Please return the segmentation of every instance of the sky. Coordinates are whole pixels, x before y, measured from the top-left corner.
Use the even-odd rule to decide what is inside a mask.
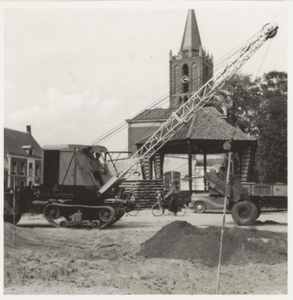
[[[26,132],[26,126],[31,125],[33,136],[41,146],[52,144],[90,144],[103,135],[169,93],[169,52],[178,53],[181,43],[188,9],[194,9],[196,16],[203,47],[214,56],[215,62],[223,56],[255,34],[267,23],[277,22],[279,26],[278,34],[255,54],[242,69],[243,73],[261,76],[266,72],[275,70],[288,72],[287,50],[288,46],[289,28],[287,22],[292,13],[291,6],[283,2],[244,3],[240,5],[234,2],[215,2],[211,4],[190,1],[190,2],[167,2],[138,5],[130,2],[112,6],[106,3],[83,6],[70,5],[7,5],[2,11],[4,19],[3,37],[4,57],[4,80],[3,84],[4,102],[4,127]],[[102,143],[111,151],[122,151],[127,149],[127,129]]]

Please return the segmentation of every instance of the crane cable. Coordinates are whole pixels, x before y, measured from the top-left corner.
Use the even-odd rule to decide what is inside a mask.
[[[265,59],[267,55],[267,54],[272,42],[272,39],[270,39],[270,41],[267,47],[267,49],[264,56],[259,68],[259,69],[257,73],[256,78],[257,78],[262,66]]]
[[[124,121],[111,130],[95,140],[89,145],[94,145],[103,141],[107,140],[111,137],[119,133],[127,127],[127,125]],[[230,57],[234,55],[238,52],[239,52],[242,46],[244,45],[256,35],[259,33],[257,33],[250,38],[245,41],[226,54],[215,63],[216,70],[214,71],[218,71],[226,62],[229,58]],[[161,103],[161,105],[163,101],[163,105],[168,99],[169,101],[168,96],[163,95],[161,100],[159,97],[159,100],[155,101],[148,107],[137,114],[134,115],[137,116],[141,113],[145,111],[146,109],[150,109],[150,110],[149,114],[151,112],[151,108],[155,107]],[[156,124],[160,122],[156,122],[137,138],[132,144],[132,145],[137,141],[156,125]],[[177,91],[181,88],[181,84],[177,86],[175,91]],[[198,77],[193,80],[193,83],[196,83],[197,79],[201,76],[196,76]],[[169,114],[166,112],[165,117]],[[170,94],[165,94],[168,95]]]

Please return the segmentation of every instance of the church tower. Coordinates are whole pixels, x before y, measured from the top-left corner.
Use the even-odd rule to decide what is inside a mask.
[[[202,47],[199,31],[194,10],[189,10],[188,13],[184,32],[180,50],[177,56],[172,56],[172,51],[170,51],[170,108],[178,107],[181,105],[195,92],[213,76],[213,56],[208,54]]]

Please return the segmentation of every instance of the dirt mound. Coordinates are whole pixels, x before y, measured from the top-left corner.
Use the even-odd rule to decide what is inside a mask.
[[[221,233],[221,228],[217,227],[199,228],[190,224],[185,221],[176,221],[165,226],[151,238],[141,245],[141,250],[136,254],[148,258],[157,258],[180,259],[200,263],[208,267],[214,267],[218,265]],[[257,264],[275,264],[287,262],[287,234],[236,228],[225,228],[222,253],[222,265],[246,265],[250,263]]]

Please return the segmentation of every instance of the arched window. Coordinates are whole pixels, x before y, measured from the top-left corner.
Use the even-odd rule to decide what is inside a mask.
[[[189,91],[189,69],[187,64],[184,64],[182,67],[182,93],[188,93]]]
[[[186,95],[184,98],[184,103],[186,103],[188,99]]]
[[[178,65],[175,66],[174,75],[174,83],[173,90],[173,94],[177,94],[179,87],[179,81],[180,83],[179,76],[179,69]]]
[[[198,89],[197,87],[197,83],[199,79],[198,77],[196,65],[197,64],[193,63],[191,69],[191,80],[190,78],[191,86],[191,90],[194,91]]]
[[[180,96],[179,101],[179,105],[180,107],[183,103],[182,102],[182,98]]]
[[[205,79],[204,83],[206,83],[209,79],[208,74],[209,70],[207,64],[205,67]]]

